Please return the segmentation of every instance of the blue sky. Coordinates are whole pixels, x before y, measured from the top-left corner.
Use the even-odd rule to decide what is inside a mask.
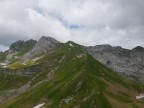
[[[144,31],[144,0],[26,0],[0,0],[0,50],[4,50],[8,48],[11,43],[18,40],[27,40],[32,38],[38,40],[42,36],[49,36],[55,38],[61,42],[65,42],[71,40],[83,45],[89,45],[108,44],[116,46],[121,46],[125,48],[132,48],[136,46],[144,46],[144,35],[143,37]]]

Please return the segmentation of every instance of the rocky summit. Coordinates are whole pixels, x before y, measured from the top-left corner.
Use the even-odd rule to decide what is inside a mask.
[[[16,42],[12,43],[9,49],[10,52],[15,53],[27,48],[31,48],[38,42],[32,39],[27,41],[22,41],[20,40]]]
[[[42,36],[36,44],[32,49],[32,50],[26,53],[23,59],[25,61],[29,59],[30,59],[41,56],[41,55],[45,54],[52,49],[56,47],[59,43],[58,41],[53,38],[49,37]]]
[[[99,45],[90,47],[86,47],[73,42],[69,41],[65,43],[61,43],[53,38],[42,36],[38,41],[38,42],[30,40],[25,42],[23,41],[18,41],[14,43],[10,46],[9,50],[4,52],[0,52],[0,108],[62,108],[143,108],[144,104],[144,87],[143,83],[144,75],[143,77],[144,63],[144,52],[143,47],[139,46],[131,50],[120,48],[122,47],[113,47],[109,45]]]
[[[22,58],[25,54],[33,48],[37,42],[36,40],[31,39],[27,41],[22,41],[20,40],[15,42],[10,45],[9,49],[4,52],[0,52],[0,62],[8,64],[9,63],[15,62]]]

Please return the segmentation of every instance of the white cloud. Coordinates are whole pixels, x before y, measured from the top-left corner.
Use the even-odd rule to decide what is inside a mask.
[[[56,39],[64,42],[70,40],[77,42],[84,45],[106,44],[117,45],[122,46],[126,48],[131,48],[140,45],[144,46],[144,36],[143,38],[144,30],[144,17],[143,13],[144,7],[144,0],[127,0],[123,1],[119,0],[31,0],[27,1],[19,0],[0,0],[0,50],[3,50],[5,45],[7,47],[13,42],[20,39],[25,40],[32,38],[35,39],[39,39],[42,35],[49,36],[56,38]]]
[[[111,4],[107,3],[104,3],[98,0],[65,0],[59,0],[61,1],[55,0],[49,0],[49,2],[46,0],[40,0],[39,3],[40,3],[40,7],[44,9],[46,12],[54,14],[54,15],[62,18],[67,21],[67,22],[71,24],[75,24],[89,26],[97,26],[97,24],[103,25],[107,24],[108,19],[111,19],[112,15],[110,12]],[[103,19],[103,18],[108,18],[104,20]]]

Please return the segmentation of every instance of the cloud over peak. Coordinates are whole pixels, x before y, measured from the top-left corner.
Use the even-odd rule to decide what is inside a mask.
[[[17,40],[25,40],[33,38],[34,39],[39,39],[42,35],[49,36],[53,37],[63,42],[70,40],[77,42],[84,45],[107,44],[116,45],[122,46],[126,48],[130,48],[134,47],[138,45],[144,46],[144,35],[143,37],[144,31],[144,0],[123,0],[125,1],[119,0],[31,0],[27,1],[19,0],[0,0],[0,45],[1,51],[4,47],[8,47],[11,43]]]

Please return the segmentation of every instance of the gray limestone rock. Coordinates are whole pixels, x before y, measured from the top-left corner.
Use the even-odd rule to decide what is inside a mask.
[[[29,59],[33,59],[33,58],[41,56],[45,54],[49,51],[56,47],[59,43],[58,41],[50,37],[48,37],[42,36],[37,43],[33,48],[32,50],[25,54],[24,58],[23,56],[23,61],[27,61]]]
[[[31,48],[38,42],[36,41],[31,39],[31,40],[26,41],[22,41],[20,40],[16,42],[12,43],[9,49],[9,52],[14,53],[21,51],[25,49]]]
[[[125,76],[129,78],[130,79],[134,79],[140,81],[142,83],[144,83],[144,48],[142,47],[137,47],[131,50],[120,48],[122,47],[113,47],[109,45],[99,45],[92,47],[88,47],[87,49],[89,53],[90,54],[96,59],[102,63],[103,64],[112,69],[120,74]]]

